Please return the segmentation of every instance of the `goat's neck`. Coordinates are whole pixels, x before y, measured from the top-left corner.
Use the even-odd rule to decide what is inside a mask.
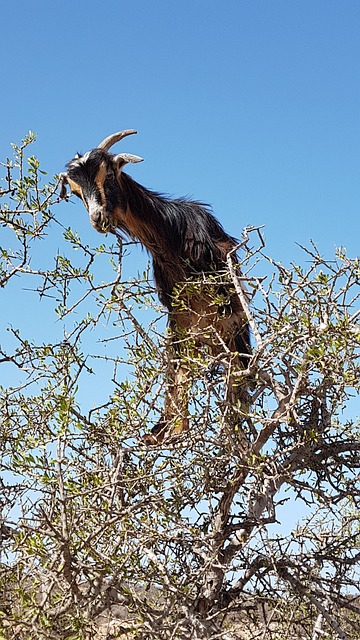
[[[126,174],[122,174],[120,180],[119,184],[122,196],[121,201],[121,205],[116,210],[116,224],[131,236],[137,238],[141,243],[154,257],[167,254],[168,252],[165,240],[162,233],[164,226],[164,216],[161,196],[152,192],[136,182]]]

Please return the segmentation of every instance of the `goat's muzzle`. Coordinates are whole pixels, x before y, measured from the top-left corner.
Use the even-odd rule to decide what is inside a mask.
[[[100,233],[107,233],[112,226],[112,222],[108,213],[105,208],[97,203],[89,203],[88,208],[89,217],[91,225]]]

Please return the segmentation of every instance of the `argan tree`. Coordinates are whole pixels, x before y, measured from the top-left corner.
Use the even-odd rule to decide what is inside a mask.
[[[63,226],[67,204],[59,204],[56,178],[47,184],[38,160],[29,153],[35,137],[30,133],[20,146],[13,146],[14,158],[3,161],[0,195],[0,271],[2,324],[0,338],[1,503],[0,640],[83,640],[92,638],[269,640],[294,639],[356,639],[360,625],[359,574],[359,424],[353,417],[359,385],[360,264],[340,248],[332,259],[325,259],[313,245],[304,249],[304,266],[279,264],[267,256],[261,229],[239,229],[240,268],[248,290],[246,297],[230,258],[225,278],[232,280],[252,330],[253,355],[247,369],[236,369],[227,350],[216,359],[204,348],[200,354],[188,341],[182,351],[192,390],[189,406],[190,430],[157,446],[147,446],[144,437],[161,416],[166,384],[167,333],[163,313],[147,271],[132,273],[130,259],[137,246],[116,236],[90,235],[96,246],[82,239],[74,216],[71,226]],[[229,407],[227,386],[235,381],[247,391],[249,402]]]

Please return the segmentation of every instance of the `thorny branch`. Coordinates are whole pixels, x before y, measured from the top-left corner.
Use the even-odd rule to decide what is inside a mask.
[[[7,330],[0,334],[1,431],[2,481],[1,485],[2,535],[0,630],[6,640],[96,638],[128,632],[141,639],[275,639],[356,638],[359,621],[359,426],[346,405],[359,390],[359,261],[348,258],[342,248],[331,261],[322,257],[314,246],[304,248],[307,266],[284,266],[266,255],[261,228],[247,228],[239,247],[241,278],[229,255],[227,278],[231,279],[252,330],[254,351],[247,370],[233,371],[227,351],[212,360],[206,349],[200,354],[189,346],[186,351],[188,377],[193,380],[189,432],[163,446],[146,448],[142,438],[161,414],[165,386],[166,328],[147,270],[135,277],[131,254],[137,248],[118,239],[94,247],[83,241],[79,232],[63,226],[57,214],[56,181],[42,186],[39,162],[27,154],[32,134],[15,150],[14,160],[3,163],[3,186],[0,191],[0,219],[4,232],[0,257],[0,278],[3,295],[25,296],[28,305],[23,318],[7,307]],[[228,407],[226,385],[234,376],[249,392],[250,406]],[[41,341],[30,320],[32,299],[46,319]],[[53,241],[52,252],[36,251],[45,240]]]

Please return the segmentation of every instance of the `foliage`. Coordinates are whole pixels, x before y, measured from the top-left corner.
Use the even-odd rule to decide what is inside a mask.
[[[247,370],[231,372],[252,396],[247,413],[240,406],[236,427],[226,403],[226,386],[231,366],[226,352],[215,363],[205,351],[200,359],[187,352],[189,375],[194,379],[191,402],[191,431],[158,447],[145,447],[142,437],[160,417],[165,390],[166,335],[163,316],[147,273],[125,275],[134,248],[116,237],[92,247],[72,228],[64,228],[56,211],[71,205],[58,203],[55,181],[45,184],[38,160],[27,153],[35,137],[30,133],[20,146],[14,146],[14,159],[3,162],[3,186],[0,190],[0,275],[3,317],[7,323],[0,336],[2,498],[0,588],[0,639],[172,638],[210,638],[279,640],[283,638],[356,638],[359,621],[359,423],[351,417],[351,398],[359,392],[359,261],[348,258],[341,248],[333,260],[325,260],[314,246],[303,250],[307,267],[285,267],[267,257],[260,229],[245,230],[241,247],[241,268],[252,302],[248,304],[229,259],[229,274],[246,310],[253,334],[254,354]],[[16,298],[23,302],[23,313],[10,311]]]

